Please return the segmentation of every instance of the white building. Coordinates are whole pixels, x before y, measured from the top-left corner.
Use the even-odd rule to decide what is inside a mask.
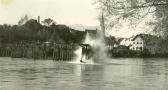
[[[158,45],[161,39],[159,37],[147,34],[139,34],[137,35],[131,40],[132,42],[130,46],[130,50],[135,51],[148,51],[152,54],[153,54],[157,53],[158,47]]]

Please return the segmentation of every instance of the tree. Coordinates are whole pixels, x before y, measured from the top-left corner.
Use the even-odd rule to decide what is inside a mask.
[[[31,30],[35,30],[36,31],[41,29],[41,24],[40,24],[36,21],[38,20],[32,19],[29,20],[22,26],[26,26],[25,27],[30,29]]]
[[[42,22],[43,24],[49,27],[50,25],[55,24],[57,23],[53,21],[55,20],[50,19],[52,18],[48,18],[43,21]]]
[[[145,26],[146,25],[150,26],[150,25],[154,27],[154,31],[164,34],[168,34],[168,24],[167,20],[168,16],[168,0],[96,0],[96,2],[95,2],[98,7],[98,10],[100,10],[100,18],[102,13],[103,12],[105,19],[106,17],[106,21],[105,23],[107,27],[105,28],[111,28],[115,26],[119,23],[120,23],[120,20],[126,20],[127,23],[130,22],[131,28],[134,27],[139,26],[137,25],[142,24],[142,20]],[[150,14],[151,17],[153,18],[150,20],[148,19]],[[120,25],[117,26],[121,27]],[[166,31],[167,33],[165,33]],[[162,35],[164,36],[166,35]]]
[[[104,11],[105,11],[106,15],[107,16],[116,15],[120,15],[124,17],[130,16],[134,17],[132,15],[134,14],[135,15],[137,11],[138,13],[139,9],[145,9],[153,7],[158,7],[156,8],[161,7],[159,8],[163,7],[168,6],[168,0],[96,0],[96,2],[98,5],[98,9],[100,9]],[[149,13],[148,11],[147,13]]]
[[[21,18],[18,23],[20,25],[22,25],[26,23],[29,19],[28,15],[27,14]]]

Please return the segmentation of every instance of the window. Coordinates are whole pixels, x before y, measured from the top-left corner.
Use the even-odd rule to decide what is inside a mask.
[[[139,42],[136,43],[139,44]]]
[[[141,46],[140,48],[141,52],[143,49]]]
[[[137,50],[140,48],[136,47],[136,51]]]
[[[139,43],[142,44],[142,42]]]
[[[135,42],[132,43],[135,44]]]

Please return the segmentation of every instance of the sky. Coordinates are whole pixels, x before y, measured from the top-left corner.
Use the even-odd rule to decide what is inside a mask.
[[[97,21],[98,13],[95,6],[93,4],[94,0],[0,0],[0,24],[5,24],[3,23],[12,24],[17,24],[21,17],[22,17],[26,14],[28,14],[28,16],[35,19],[39,16],[41,17],[41,21],[45,19],[46,18],[51,18],[55,20],[58,24],[64,24],[69,25],[80,24],[88,26],[98,26],[99,24],[98,19]]]
[[[50,18],[57,22],[57,24],[63,24],[68,25],[70,26],[75,25],[76,28],[77,24],[79,26],[83,25],[84,26],[98,26],[100,25],[97,18],[98,16],[98,10],[96,10],[96,6],[94,4],[93,6],[94,0],[0,0],[0,24],[17,24],[21,17],[25,16],[26,13],[30,18],[37,19],[38,16],[40,16],[42,21],[47,18]],[[147,17],[142,21],[138,27],[134,28],[130,27],[130,25],[127,20],[126,22],[125,20],[120,23],[119,26],[117,25],[109,30],[105,30],[107,31],[106,34],[109,35],[120,37],[131,37],[132,35],[136,35],[136,34],[148,31],[153,28],[146,25],[146,21],[150,21],[153,20],[153,15],[149,15],[149,17]]]

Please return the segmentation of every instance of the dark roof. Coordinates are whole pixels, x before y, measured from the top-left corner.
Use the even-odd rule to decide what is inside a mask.
[[[157,40],[161,38],[158,37],[153,35],[147,34],[139,34],[135,36],[132,40],[133,41],[138,37],[140,37],[145,41]]]
[[[92,34],[96,34],[97,32],[97,28],[96,30],[92,30],[86,29],[85,32],[92,33]]]
[[[88,34],[92,37],[97,37],[97,30],[91,30],[87,29],[86,28],[85,33],[90,33]]]

